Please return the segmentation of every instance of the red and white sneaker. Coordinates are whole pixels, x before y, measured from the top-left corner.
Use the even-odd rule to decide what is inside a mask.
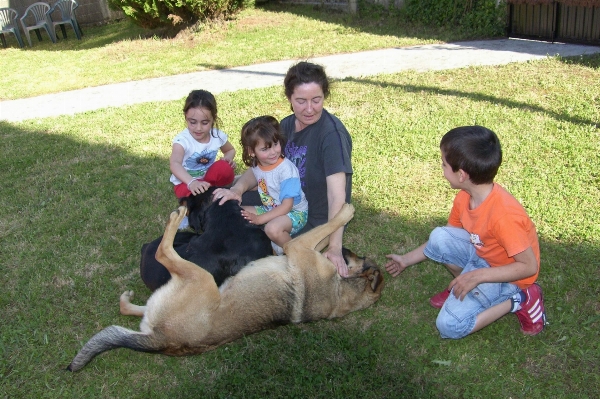
[[[450,294],[449,290],[445,289],[445,290],[431,297],[429,301],[432,307],[439,309],[440,309],[444,306],[443,305],[448,298]]]
[[[543,301],[542,288],[536,283],[535,283],[523,291],[526,297],[525,301],[521,303],[521,309],[515,312],[521,325],[521,330],[523,334],[530,335],[536,335],[542,331],[546,323],[546,316]]]

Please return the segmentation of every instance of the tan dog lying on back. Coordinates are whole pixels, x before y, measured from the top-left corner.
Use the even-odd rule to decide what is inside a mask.
[[[107,350],[123,347],[139,351],[154,352],[176,356],[202,353],[248,334],[279,325],[340,317],[371,305],[379,299],[383,285],[383,278],[376,265],[344,249],[344,256],[349,267],[349,278],[340,278],[334,265],[319,252],[327,244],[329,235],[352,219],[354,212],[352,205],[346,204],[332,220],[288,242],[284,249],[287,256],[272,256],[252,262],[218,288],[210,274],[193,263],[182,259],[173,248],[173,238],[186,211],[184,207],[172,213],[155,258],[169,270],[172,277],[168,283],[155,291],[144,306],[130,304],[131,290],[121,294],[121,314],[143,316],[139,332],[116,326],[111,326],[92,336],[67,368],[74,372],[82,368],[95,356]]]

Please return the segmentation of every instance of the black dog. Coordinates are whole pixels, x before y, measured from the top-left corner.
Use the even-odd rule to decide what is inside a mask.
[[[185,231],[176,233],[173,245],[177,253],[184,259],[192,262],[206,270],[213,276],[217,286],[221,285],[225,279],[238,273],[244,266],[253,261],[273,254],[270,240],[264,232],[261,227],[251,224],[240,215],[241,208],[236,201],[230,200],[221,205],[213,201],[212,195],[216,187],[211,187],[204,193],[180,199],[181,204],[187,206],[189,223],[194,232]],[[163,236],[143,246],[140,267],[141,277],[147,287],[153,291],[169,281],[171,277],[167,269],[155,259],[156,252]]]

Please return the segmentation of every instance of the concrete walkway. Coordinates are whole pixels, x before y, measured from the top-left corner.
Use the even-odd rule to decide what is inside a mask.
[[[222,92],[282,85],[284,75],[294,60],[288,60],[220,70],[199,72],[95,87],[30,98],[0,102],[0,120],[12,122],[61,115],[68,115],[105,108],[155,101],[181,100],[193,89],[203,88],[215,94]],[[449,44],[424,45],[405,48],[395,48],[313,58],[311,61],[324,65],[329,76],[333,78],[359,77],[410,70],[418,72],[486,65],[498,65],[531,60],[558,55],[564,57],[600,53],[600,47],[569,44],[551,43],[517,39],[501,39],[497,40],[460,42]]]

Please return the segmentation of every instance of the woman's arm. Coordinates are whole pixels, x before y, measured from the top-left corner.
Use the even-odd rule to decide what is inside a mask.
[[[339,212],[346,201],[346,173],[340,172],[326,177],[327,185],[328,211],[328,220],[330,220]],[[342,243],[344,228],[343,226],[330,235],[328,249],[324,254],[336,267],[339,274],[343,277],[348,276],[348,267],[342,256]]]

